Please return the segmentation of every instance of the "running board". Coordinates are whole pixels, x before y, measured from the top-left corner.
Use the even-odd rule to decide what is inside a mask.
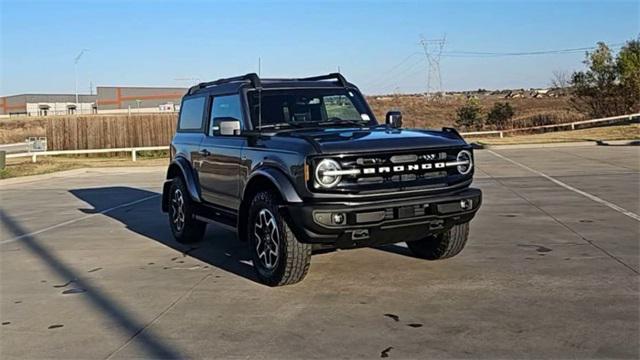
[[[220,209],[214,208],[201,204],[197,207],[195,217],[198,220],[209,223],[213,223],[217,225],[222,225],[222,226],[231,230],[236,231],[237,223],[237,216],[226,211]]]

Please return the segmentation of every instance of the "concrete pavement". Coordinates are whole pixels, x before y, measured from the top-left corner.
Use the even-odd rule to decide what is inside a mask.
[[[464,252],[451,260],[428,262],[411,257],[403,244],[314,255],[309,275],[301,284],[271,289],[258,283],[251,267],[249,249],[229,231],[210,225],[207,240],[187,247],[173,242],[165,215],[159,211],[159,192],[165,169],[130,169],[88,170],[81,174],[0,184],[0,322],[0,357],[4,359],[33,358],[250,358],[267,359],[298,358],[551,358],[636,358],[640,357],[639,222],[607,204],[639,215],[640,157],[637,148],[619,146],[477,151],[477,185],[484,191],[484,205],[471,227],[471,237]],[[527,167],[569,186],[564,188]],[[602,200],[598,203],[570,187]]]

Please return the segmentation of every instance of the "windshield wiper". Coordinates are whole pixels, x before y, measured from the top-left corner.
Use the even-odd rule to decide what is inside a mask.
[[[335,120],[330,120],[317,122],[318,125],[328,125],[332,124],[341,125],[352,125],[363,126],[367,123],[363,120],[357,120],[337,119],[333,119]]]
[[[284,127],[288,127],[299,128],[316,126],[325,125],[346,125],[365,126],[368,124],[363,120],[354,120],[336,119],[332,119],[334,120],[318,121],[289,122],[283,122],[271,124],[265,124],[260,127],[260,129],[264,129]]]
[[[297,128],[302,127],[301,123],[281,122],[282,123],[266,124],[262,125],[259,129],[276,128],[287,126],[289,127],[293,127]]]

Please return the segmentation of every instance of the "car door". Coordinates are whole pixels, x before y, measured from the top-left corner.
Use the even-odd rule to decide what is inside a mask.
[[[199,170],[199,176],[203,200],[208,203],[233,210],[238,210],[240,205],[239,182],[241,159],[241,152],[246,143],[246,139],[238,135],[221,135],[216,131],[218,127],[217,122],[222,119],[238,119],[243,129],[243,111],[239,94],[232,95],[214,96],[209,101],[210,106],[208,126],[205,136],[200,145],[200,152],[201,160]]]

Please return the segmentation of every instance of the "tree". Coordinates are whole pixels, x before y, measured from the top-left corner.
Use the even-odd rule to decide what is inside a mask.
[[[502,103],[496,102],[493,107],[488,114],[486,124],[495,126],[498,129],[503,129],[508,127],[509,123],[513,117],[515,112],[512,106],[507,102]]]
[[[570,82],[570,76],[568,72],[564,71],[557,70],[552,72],[553,75],[550,84],[551,87],[557,89],[562,89],[567,88]]]
[[[623,94],[628,94],[630,95],[625,97],[625,103],[628,112],[636,112],[640,111],[640,40],[633,40],[628,42],[620,51],[616,60],[616,64],[619,76],[620,83]]]
[[[460,107],[456,111],[457,117],[456,122],[456,126],[460,127],[464,127],[466,129],[477,128],[481,128],[483,124],[482,123],[481,112],[482,110],[477,99],[468,99],[466,104]]]
[[[597,49],[592,52],[587,52],[584,63],[587,67],[586,71],[573,72],[571,82],[573,89],[573,95],[572,102],[577,109],[585,112],[594,117],[615,116],[637,111],[640,104],[640,44],[636,39],[628,42],[622,49],[615,60],[608,46],[602,42],[598,43]]]

